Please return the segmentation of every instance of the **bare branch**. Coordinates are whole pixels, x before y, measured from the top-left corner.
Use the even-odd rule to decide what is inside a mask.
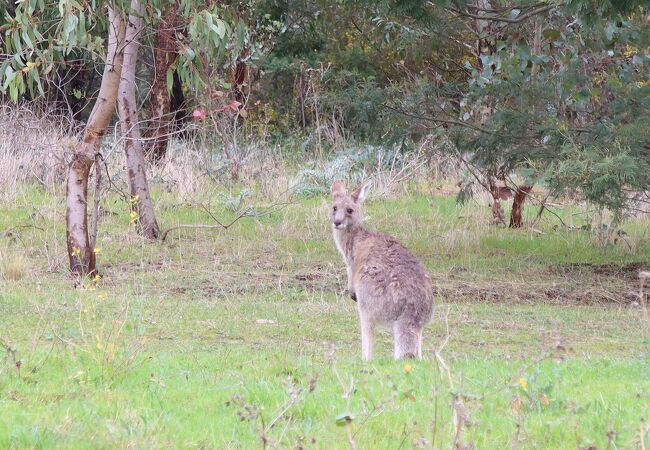
[[[514,24],[520,23],[536,15],[555,9],[558,5],[548,5],[530,10],[514,18],[510,18],[501,16],[495,16],[476,14],[467,11],[463,11],[453,8],[448,8],[447,10],[466,17],[489,21],[504,22]]]
[[[498,134],[497,132],[490,130],[468,123],[460,121],[453,119],[444,119],[433,117],[424,116],[411,113],[391,106],[384,103],[381,106],[408,117],[410,117],[432,122],[442,124],[446,124],[457,125],[472,129],[488,134]]]
[[[162,233],[161,240],[164,241],[169,233],[170,232],[177,229],[190,228],[198,228],[209,229],[220,228],[226,230],[244,217],[260,217],[268,215],[285,207],[293,203],[294,202],[282,202],[280,203],[276,203],[268,207],[263,210],[259,211],[252,207],[247,207],[240,211],[236,217],[229,222],[224,224],[203,204],[199,206],[209,215],[211,219],[215,221],[217,225],[207,224],[182,224],[169,228]]]
[[[36,229],[40,231],[45,231],[44,229],[35,225],[31,224],[27,224],[23,225],[17,225],[9,228],[0,233],[0,237],[10,236],[14,230],[16,230],[22,228],[32,228]]]

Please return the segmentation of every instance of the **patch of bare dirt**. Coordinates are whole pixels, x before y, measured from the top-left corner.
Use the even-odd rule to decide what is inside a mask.
[[[603,276],[619,278],[627,280],[637,280],[639,271],[644,268],[644,263],[640,262],[634,262],[622,265],[608,264],[576,263],[562,264],[557,266],[557,271],[562,274],[571,274],[576,272],[583,273],[590,273]]]
[[[634,293],[638,288],[637,277],[638,271],[632,269],[633,265],[624,272],[614,271],[615,276],[606,276],[591,272],[584,272],[569,274],[562,276],[532,276],[528,279],[504,280],[500,275],[493,278],[471,279],[469,275],[456,272],[455,276],[445,273],[432,273],[434,293],[446,302],[462,301],[512,304],[523,303],[540,303],[564,305],[580,305],[609,303],[630,304],[636,300]]]

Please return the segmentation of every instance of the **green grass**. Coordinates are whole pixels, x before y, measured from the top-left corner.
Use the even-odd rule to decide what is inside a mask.
[[[650,330],[630,292],[638,288],[636,268],[650,265],[647,219],[625,223],[626,241],[597,246],[591,233],[578,229],[587,219],[575,206],[557,212],[576,229],[567,230],[549,215],[535,230],[508,230],[489,226],[489,210],[473,204],[457,207],[452,198],[415,195],[393,200],[371,200],[366,209],[368,227],[389,231],[407,243],[429,268],[437,295],[437,314],[426,332],[424,361],[395,362],[391,358],[392,337],[386,330],[377,332],[376,359],[362,364],[355,305],[343,294],[345,271],[331,239],[327,198],[301,200],[268,216],[242,219],[228,230],[177,230],[163,243],[143,243],[128,226],[128,206],[116,197],[105,200],[98,245],[101,281],[76,290],[67,274],[62,200],[30,187],[12,203],[0,205],[0,253],[3,265],[21,264],[20,278],[0,280],[0,340],[9,347],[0,359],[0,448],[252,448],[259,447],[346,448],[352,438],[357,448],[453,448],[457,429],[453,416],[464,418],[458,442],[478,448],[644,448],[650,447]],[[157,208],[163,229],[182,223],[211,223],[204,211],[179,202],[170,193],[157,193]],[[220,218],[234,217],[223,196],[204,199]],[[449,371],[433,356],[436,349]]]

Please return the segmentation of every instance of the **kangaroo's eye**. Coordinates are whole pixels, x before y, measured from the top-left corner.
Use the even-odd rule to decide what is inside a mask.
[[[347,214],[351,214],[353,213],[353,209],[352,208],[348,208],[347,210]]]
[[[337,211],[337,207],[335,205],[333,208],[334,213],[335,212]]]

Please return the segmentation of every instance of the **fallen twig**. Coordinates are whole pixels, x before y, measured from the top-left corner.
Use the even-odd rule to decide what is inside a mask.
[[[293,203],[294,202],[283,202],[274,204],[262,210],[257,210],[252,207],[245,208],[239,212],[237,216],[228,223],[224,223],[217,218],[205,205],[201,204],[200,207],[209,215],[211,219],[215,221],[217,225],[209,224],[180,224],[172,227],[164,231],[161,236],[161,241],[165,241],[168,234],[173,230],[187,228],[195,228],[212,229],[216,228],[227,229],[244,217],[263,217],[281,209]]]
[[[18,225],[11,227],[0,233],[0,237],[11,236],[12,232],[18,229],[25,228],[33,228],[40,231],[45,231],[44,229],[35,225],[31,224],[27,224],[25,225]]]

